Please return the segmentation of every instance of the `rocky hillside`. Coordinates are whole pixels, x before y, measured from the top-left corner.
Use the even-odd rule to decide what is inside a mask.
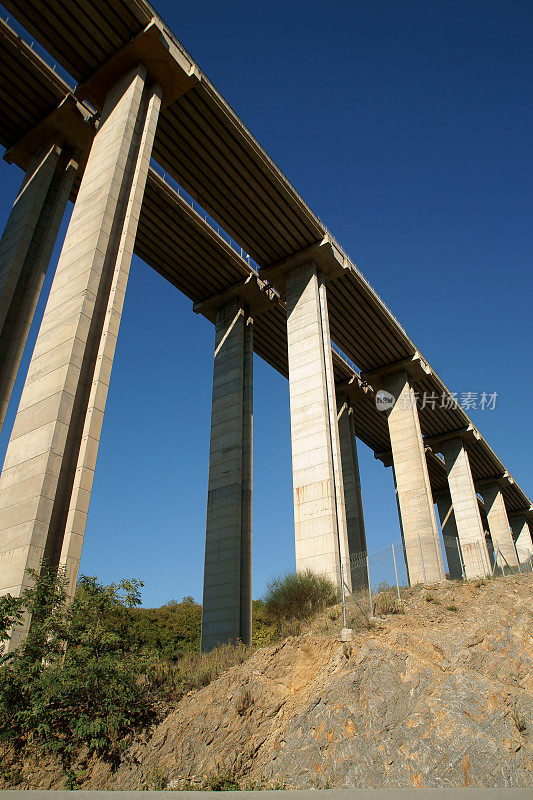
[[[209,777],[223,776],[241,785],[278,786],[288,788],[446,786],[524,787],[533,785],[533,652],[532,575],[501,578],[484,584],[450,584],[445,588],[405,592],[405,614],[387,615],[368,625],[359,614],[351,644],[339,642],[340,620],[332,620],[331,612],[311,627],[308,633],[257,651],[247,662],[233,668],[203,689],[189,693],[145,741],[136,743],[115,773],[103,764],[91,764],[81,787],[90,789],[192,788]],[[53,773],[38,778],[39,787],[60,788],[64,785]],[[36,788],[37,774],[26,776],[26,785]]]

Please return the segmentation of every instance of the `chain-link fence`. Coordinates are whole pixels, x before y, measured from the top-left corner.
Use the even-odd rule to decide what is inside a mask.
[[[355,554],[343,568],[346,597],[355,600],[359,606],[374,615],[378,601],[395,602],[401,603],[401,587],[409,587],[409,577],[406,565],[407,561],[404,542],[401,538],[366,553]],[[482,542],[476,541],[460,544],[458,537],[443,537],[442,541],[445,560],[444,567],[447,579],[466,580],[465,561],[468,565],[468,572],[476,577],[482,577],[523,572],[533,572],[533,553],[517,548],[518,566],[510,565],[504,555],[488,541],[486,550]],[[422,579],[416,582],[425,583],[423,551],[422,542],[409,542],[409,560],[411,571]]]

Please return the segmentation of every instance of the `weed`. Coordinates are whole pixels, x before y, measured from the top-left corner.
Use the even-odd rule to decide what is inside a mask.
[[[243,716],[249,707],[250,708],[254,703],[254,699],[252,694],[248,686],[245,686],[241,691],[236,701],[235,705],[237,713],[241,716]]]
[[[76,772],[72,769],[67,769],[65,773],[65,780],[64,785],[65,789],[70,790],[76,790],[80,788],[83,783],[86,774],[86,770],[81,770],[78,772]]]
[[[458,612],[458,608],[455,604],[451,604],[447,606],[446,605],[446,609],[451,612]]]
[[[374,604],[374,614],[377,615],[400,614],[405,613],[403,603],[397,597],[393,591],[389,590],[377,597]]]
[[[236,758],[234,762],[230,765],[224,764],[218,764],[215,772],[205,777],[201,788],[210,791],[231,791],[240,789],[240,784],[239,780],[242,769],[242,758]]]
[[[149,770],[145,780],[147,791],[162,791],[166,789],[169,782],[168,772],[161,766],[158,764],[154,764]]]
[[[427,593],[425,597],[426,602],[431,603],[438,605],[440,604],[440,601],[431,593]]]

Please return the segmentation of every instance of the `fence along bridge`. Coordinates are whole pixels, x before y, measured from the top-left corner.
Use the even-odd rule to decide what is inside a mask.
[[[28,2],[6,2],[4,6],[70,78],[65,81],[6,21],[1,23],[0,139],[7,161],[23,169],[25,176],[0,242],[0,424],[4,418],[47,266],[68,200],[75,203],[20,402],[0,479],[0,592],[19,596],[27,581],[26,570],[46,562],[65,568],[71,595],[76,584],[102,422],[131,258],[134,252],[194,302],[194,309],[216,326],[202,631],[202,648],[238,638],[248,643],[251,629],[251,555],[253,351],[289,379],[297,569],[311,567],[338,582],[345,566],[367,550],[355,439],[360,438],[394,474],[406,568],[410,583],[444,581],[445,566],[434,509],[436,502],[444,535],[459,538],[467,578],[491,571],[486,533],[508,564],[517,565],[516,541],[530,551],[533,505],[461,407],[448,404],[416,408],[415,392],[449,398],[449,391],[348,256],[283,175],[154,10],[142,0]],[[253,259],[243,257],[179,192],[180,185]],[[376,391],[392,394],[393,404],[384,412],[376,408]],[[10,640],[12,650],[24,638],[29,620]],[[458,565],[448,561],[448,574],[455,578]]]

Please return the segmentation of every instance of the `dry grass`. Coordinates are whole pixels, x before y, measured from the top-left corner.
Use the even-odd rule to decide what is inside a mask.
[[[393,591],[387,591],[377,596],[374,603],[374,615],[378,615],[401,614],[406,613],[402,602]]]
[[[149,669],[146,678],[149,685],[160,698],[167,700],[178,700],[189,691],[201,688],[209,684],[229,668],[242,663],[250,657],[253,651],[241,644],[228,644],[217,647],[206,653],[190,653],[183,656],[175,665],[164,662],[158,662]]]

